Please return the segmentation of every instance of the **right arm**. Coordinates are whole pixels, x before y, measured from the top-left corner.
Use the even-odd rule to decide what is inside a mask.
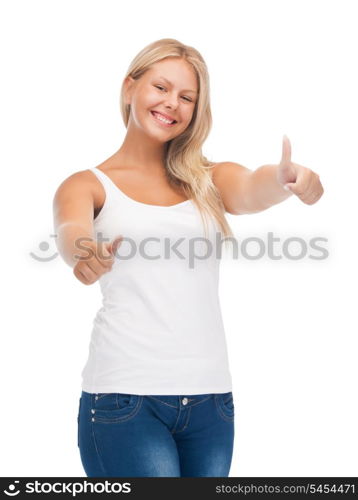
[[[110,271],[114,262],[114,255],[122,239],[122,235],[111,242],[99,241],[95,239],[93,220],[94,212],[94,198],[92,185],[84,172],[77,172],[68,178],[58,187],[53,200],[53,207],[54,227],[57,238],[56,244],[60,254],[67,264],[72,267],[75,277],[85,285],[93,284],[106,272]]]
[[[53,213],[54,229],[57,236],[56,242],[58,250],[63,259],[70,267],[74,268],[78,261],[74,255],[79,255],[84,256],[88,255],[88,251],[82,250],[78,246],[84,247],[88,241],[94,241],[94,229],[93,225],[94,201],[92,190],[90,184],[83,172],[78,172],[65,179],[58,188],[54,196],[53,203]],[[81,244],[80,238],[87,238]]]

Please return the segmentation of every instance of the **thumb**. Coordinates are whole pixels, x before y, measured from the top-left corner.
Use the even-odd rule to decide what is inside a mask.
[[[107,249],[114,255],[116,253],[117,249],[121,243],[123,239],[123,236],[121,235],[117,237],[112,241],[113,242],[108,243]]]

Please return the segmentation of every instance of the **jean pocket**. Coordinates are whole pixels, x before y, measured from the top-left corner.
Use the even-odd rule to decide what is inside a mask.
[[[233,421],[235,416],[235,408],[233,396],[231,390],[230,392],[218,394],[216,395],[215,399],[217,410],[221,418],[227,421]]]
[[[121,393],[99,393],[95,396],[93,407],[91,410],[92,418],[92,422],[113,423],[124,421],[126,421],[134,416],[139,409],[142,399],[140,395]]]
[[[117,393],[96,393],[95,397],[96,401],[97,401],[105,397],[107,398],[112,396],[116,394]]]

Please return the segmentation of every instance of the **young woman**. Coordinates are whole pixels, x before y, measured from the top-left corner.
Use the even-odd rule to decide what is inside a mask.
[[[88,477],[229,476],[234,440],[234,404],[225,337],[218,295],[219,260],[217,254],[217,236],[233,236],[224,214],[255,214],[296,194],[306,204],[315,203],[324,193],[318,175],[306,168],[290,161],[290,142],[284,137],[282,161],[279,165],[266,165],[253,172],[237,163],[208,161],[201,149],[211,127],[208,74],[206,64],[198,51],[173,39],[161,39],[147,46],[132,61],[122,85],[121,110],[127,133],[120,149],[98,166],[74,173],[59,186],[54,197],[54,221],[59,252],[80,282],[89,285],[99,281],[104,300],[94,319],[88,359],[82,373],[83,380],[78,415],[78,444],[84,469]]]

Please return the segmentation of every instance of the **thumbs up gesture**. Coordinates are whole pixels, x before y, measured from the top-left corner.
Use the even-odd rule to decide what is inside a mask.
[[[281,160],[276,171],[278,181],[282,186],[285,189],[296,195],[303,202],[306,204],[311,205],[317,202],[321,197],[324,191],[318,174],[303,166],[292,162],[291,159],[291,145],[288,137],[284,134],[283,139],[282,155]]]
[[[114,261],[114,257],[117,250],[123,239],[122,234],[110,242],[106,242],[93,240],[86,242],[86,250],[88,250],[88,256],[80,258],[73,269],[73,272],[77,279],[87,286],[94,283],[105,273],[111,271]]]

